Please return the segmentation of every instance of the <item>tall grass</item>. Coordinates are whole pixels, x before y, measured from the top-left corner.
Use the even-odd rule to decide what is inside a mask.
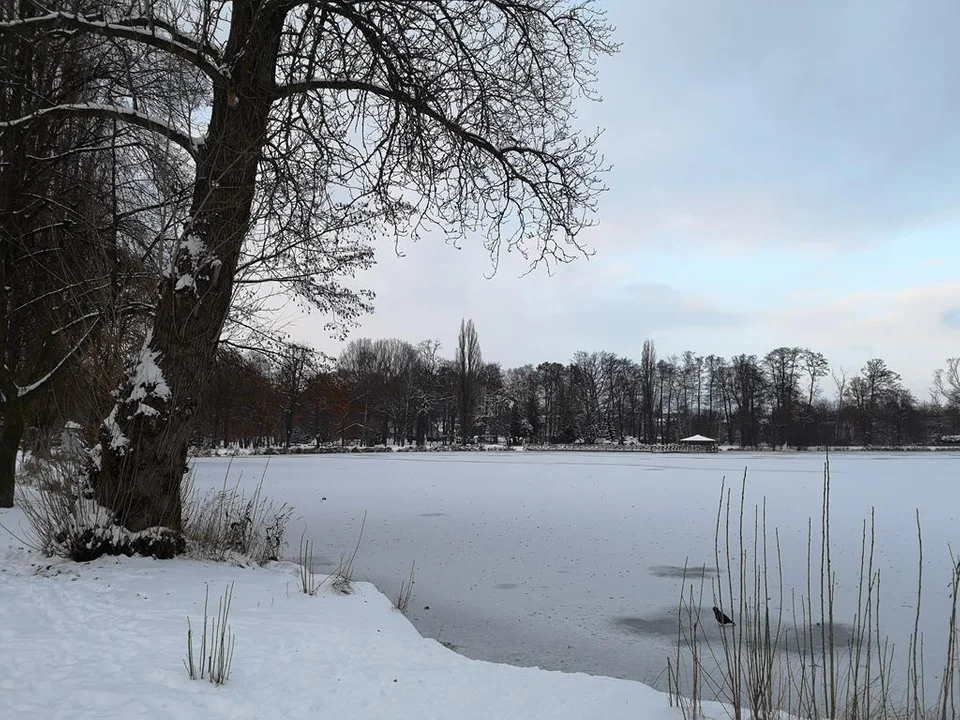
[[[279,559],[284,546],[287,526],[293,514],[293,508],[286,504],[278,504],[262,495],[266,466],[253,492],[249,495],[240,489],[240,479],[231,487],[227,482],[230,470],[229,463],[220,489],[202,494],[195,488],[191,473],[185,476],[181,492],[183,532],[186,538],[190,554],[205,559],[217,561],[248,559],[260,565]]]
[[[402,614],[406,614],[409,608],[409,604],[411,599],[415,580],[415,562],[412,562],[407,580],[401,583],[400,588],[395,602],[395,606]]]
[[[217,613],[213,618],[209,614],[209,584],[205,589],[204,612],[199,652],[199,665],[197,663],[194,651],[193,627],[188,616],[187,645],[187,656],[184,660],[184,665],[191,680],[206,679],[217,685],[222,685],[229,679],[233,658],[236,639],[229,626],[229,618],[233,594],[233,582],[219,599]]]
[[[831,536],[830,474],[829,459],[825,462],[819,523],[807,520],[806,587],[786,593],[779,530],[768,530],[766,501],[749,509],[746,505],[746,472],[737,495],[723,482],[716,517],[714,556],[716,575],[707,589],[701,572],[699,592],[684,578],[677,609],[677,649],[667,666],[669,700],[690,720],[701,717],[705,693],[725,704],[734,720],[790,717],[811,719],[874,720],[949,720],[957,717],[956,700],[960,690],[960,650],[957,636],[960,563],[951,553],[950,612],[943,630],[947,643],[946,655],[938,669],[939,689],[936,702],[927,702],[920,604],[924,593],[922,529],[917,515],[918,568],[913,629],[906,654],[904,680],[895,688],[896,655],[893,643],[883,631],[881,615],[881,573],[876,561],[876,527],[874,513],[862,523],[859,564],[854,611],[848,625],[840,625],[837,615],[837,581]],[[717,632],[705,632],[703,622],[716,624],[710,610],[701,613],[708,590],[714,606],[737,621]]]
[[[338,565],[330,576],[331,582],[331,586],[337,591],[343,594],[348,594],[352,593],[353,589],[355,566],[355,561],[361,545],[367,514],[368,513],[364,512],[359,531],[357,541],[352,551],[348,554],[342,556]]]

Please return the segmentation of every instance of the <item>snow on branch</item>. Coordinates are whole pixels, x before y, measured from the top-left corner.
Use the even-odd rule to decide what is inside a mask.
[[[73,116],[82,117],[95,117],[120,120],[158,134],[162,135],[178,145],[195,158],[197,151],[197,143],[188,135],[155,118],[140,113],[131,108],[121,106],[86,103],[74,103],[72,104],[63,104],[41,109],[31,114],[7,121],[0,122],[0,129],[25,125],[47,117]]]
[[[179,32],[173,25],[152,17],[140,17],[124,18],[113,21],[66,12],[56,11],[39,16],[0,22],[0,41],[10,35],[30,35],[51,29],[63,28],[113,38],[120,38],[142,43],[169,53],[187,62],[205,74],[215,83],[225,83],[229,73],[220,63],[219,55],[213,48]]]

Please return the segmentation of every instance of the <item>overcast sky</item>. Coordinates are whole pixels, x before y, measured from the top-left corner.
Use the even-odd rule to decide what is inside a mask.
[[[599,225],[584,236],[596,256],[559,268],[552,277],[540,272],[520,278],[525,267],[508,256],[492,280],[488,257],[474,244],[460,250],[428,240],[405,248],[399,259],[388,242],[379,252],[378,265],[360,280],[377,293],[376,310],[351,337],[437,338],[451,357],[461,316],[474,319],[485,358],[509,367],[548,360],[566,362],[576,350],[607,350],[638,359],[643,339],[654,339],[661,357],[689,349],[704,354],[765,353],[780,345],[801,345],[823,352],[834,366],[856,371],[869,357],[881,356],[921,398],[926,396],[932,371],[960,352],[960,46],[960,3],[955,0],[894,0],[771,2],[767,0],[606,0],[623,51],[601,63],[599,87],[605,99],[580,113],[585,128],[605,127],[600,147],[613,166],[600,206]],[[321,317],[301,320],[294,333],[335,355],[341,346],[323,336]]]

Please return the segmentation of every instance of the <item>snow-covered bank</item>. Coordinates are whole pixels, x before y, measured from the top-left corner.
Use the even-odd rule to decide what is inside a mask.
[[[109,558],[85,564],[42,558],[0,529],[0,606],[5,616],[0,628],[0,717],[24,719],[87,718],[409,718],[419,720],[434,718],[631,718],[679,718],[679,711],[669,709],[666,696],[641,683],[595,676],[544,671],[469,660],[422,636],[371,584],[359,583],[353,596],[323,590],[316,598],[299,593],[296,566],[282,562],[264,570],[190,561]],[[232,677],[224,687],[188,679],[183,663],[186,652],[186,621],[202,622],[205,584],[210,583],[211,602],[232,581],[235,585],[230,623],[237,637]],[[15,532],[25,520],[19,510],[0,510],[0,523]]]

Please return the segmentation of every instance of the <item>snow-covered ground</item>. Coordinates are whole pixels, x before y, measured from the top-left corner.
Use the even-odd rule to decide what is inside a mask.
[[[805,592],[807,519],[819,519],[824,457],[816,453],[669,455],[529,453],[486,454],[388,454],[234,459],[229,478],[254,486],[266,468],[264,494],[295,505],[300,520],[290,529],[294,555],[301,528],[316,542],[318,564],[330,569],[355,544],[363,513],[368,515],[356,566],[358,575],[393,597],[416,560],[416,581],[409,616],[423,635],[444,641],[471,658],[558,670],[579,671],[639,680],[665,689],[664,665],[676,642],[676,607],[682,566],[714,565],[714,528],[721,478],[738,488],[746,466],[748,504],[766,497],[768,524],[780,530],[786,586]],[[924,601],[921,625],[931,663],[942,662],[942,641],[948,608],[949,544],[960,549],[960,454],[854,454],[832,456],[832,535],[838,583],[837,619],[850,620],[859,571],[862,520],[876,507],[878,566],[883,572],[883,626],[903,654],[913,624],[917,563],[915,509],[920,509],[924,543]],[[204,459],[195,462],[199,485],[221,485],[229,461]]]
[[[663,695],[640,683],[580,674],[572,675],[472,661],[420,636],[389,600],[368,584],[358,584],[352,596],[325,589],[315,598],[297,592],[297,568],[284,562],[263,570],[181,560],[105,559],[85,564],[42,559],[0,530],[0,718],[14,720],[89,720],[251,718],[449,719],[546,718],[553,720],[605,718],[678,718]],[[223,687],[188,678],[185,668],[187,616],[199,635],[206,583],[210,584],[212,605],[228,583],[235,583],[230,623],[236,639],[232,676]],[[0,524],[15,530],[25,521],[17,509],[0,511]],[[724,715],[714,706],[715,718]]]

